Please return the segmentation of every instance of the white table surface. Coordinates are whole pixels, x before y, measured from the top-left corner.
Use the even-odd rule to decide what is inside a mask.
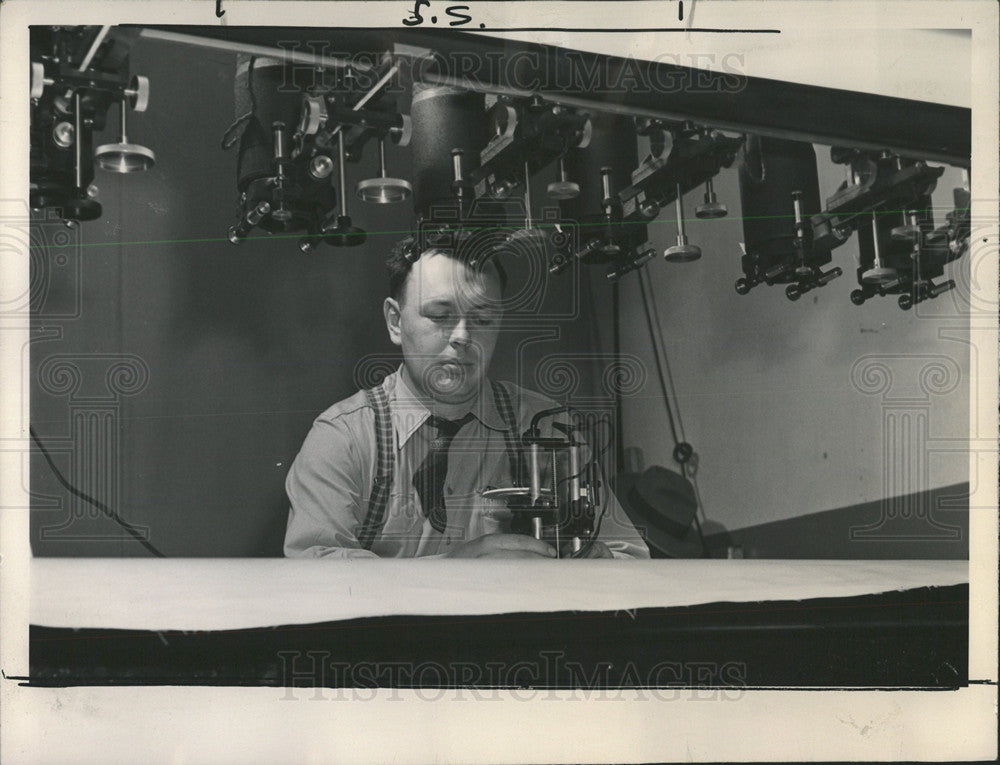
[[[320,622],[372,616],[414,614],[455,615],[576,610],[599,611],[696,605],[702,603],[795,600],[822,597],[846,597],[931,586],[945,586],[968,582],[968,564],[964,561],[811,561],[737,560],[577,561],[499,562],[427,560],[144,559],[37,559],[30,565],[30,623],[49,627],[171,630],[217,630]]]

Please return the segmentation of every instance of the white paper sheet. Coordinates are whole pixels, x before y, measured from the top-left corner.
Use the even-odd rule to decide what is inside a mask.
[[[968,564],[964,561],[780,561],[766,560],[574,561],[504,562],[390,560],[174,559],[34,559],[31,564],[31,624],[50,627],[172,630],[218,630],[318,622],[384,615],[417,614],[453,615],[576,610],[599,611],[682,606],[724,601],[737,602],[847,597],[928,586],[945,586],[968,582]]]

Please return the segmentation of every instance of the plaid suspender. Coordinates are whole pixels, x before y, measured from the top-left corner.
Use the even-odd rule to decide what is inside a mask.
[[[394,476],[395,458],[393,432],[388,400],[382,383],[364,391],[374,412],[377,447],[377,464],[364,523],[358,528],[357,537],[363,549],[370,549],[385,522],[385,513]],[[514,486],[522,486],[525,469],[517,447],[517,421],[509,393],[500,383],[491,380],[497,408],[508,429],[503,432]]]
[[[357,537],[363,549],[370,549],[376,537],[383,527],[385,520],[385,512],[392,486],[395,463],[395,453],[393,439],[393,432],[388,400],[382,383],[365,391],[367,398],[374,411],[377,446],[377,464],[364,523],[358,528]]]

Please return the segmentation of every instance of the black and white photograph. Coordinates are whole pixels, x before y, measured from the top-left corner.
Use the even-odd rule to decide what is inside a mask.
[[[3,4],[0,358],[2,757],[9,762],[343,762],[992,761],[997,755],[997,635],[998,11],[995,3],[629,1],[121,2],[66,4],[12,0]]]

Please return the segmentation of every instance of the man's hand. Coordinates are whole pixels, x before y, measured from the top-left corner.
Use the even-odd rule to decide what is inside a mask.
[[[469,541],[458,544],[443,555],[448,558],[488,558],[551,559],[557,554],[554,548],[543,542],[527,535],[497,533],[484,535]]]
[[[595,540],[586,554],[580,557],[583,558],[612,558],[614,557],[611,551],[605,543]]]

